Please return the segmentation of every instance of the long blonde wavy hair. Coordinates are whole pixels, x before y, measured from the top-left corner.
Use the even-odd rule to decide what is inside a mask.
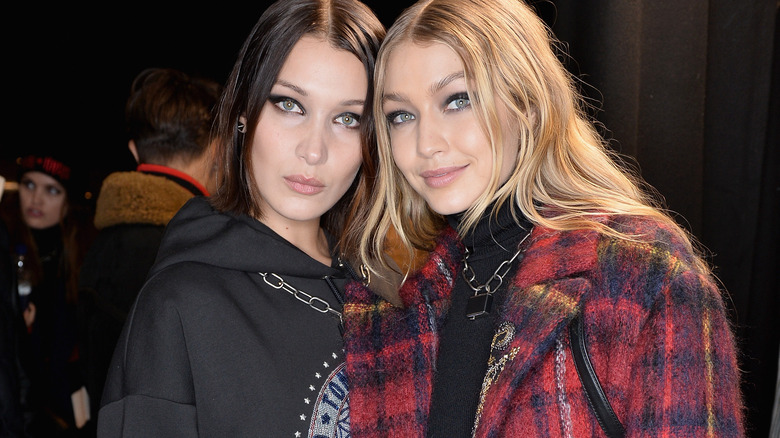
[[[605,214],[648,216],[669,224],[680,233],[693,250],[693,238],[675,223],[663,207],[661,198],[608,145],[587,113],[588,104],[577,88],[577,80],[565,68],[558,56],[564,54],[560,43],[531,7],[520,0],[421,0],[404,11],[389,29],[376,62],[374,107],[379,154],[379,169],[375,195],[361,240],[359,256],[372,273],[381,276],[389,266],[382,254],[386,250],[384,237],[393,226],[402,244],[411,256],[414,249],[430,249],[444,222],[410,186],[394,163],[388,125],[382,111],[386,68],[390,55],[401,43],[410,42],[417,44],[441,43],[456,51],[462,62],[473,109],[492,147],[493,176],[486,190],[464,214],[459,231],[461,235],[470,230],[492,205],[494,214],[504,202],[513,201],[513,214],[518,215],[515,206],[534,224],[558,230],[592,229],[623,239],[635,239],[594,219]],[[501,138],[516,129],[519,134],[517,157],[502,157]],[[506,184],[500,184],[498,172],[503,159],[515,159],[514,169]],[[507,108],[516,126],[502,126],[496,110],[501,105]],[[410,266],[401,268],[407,275]]]

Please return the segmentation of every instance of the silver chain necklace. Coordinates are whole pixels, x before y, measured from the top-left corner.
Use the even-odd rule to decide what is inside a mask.
[[[463,264],[462,275],[468,286],[474,291],[474,295],[469,297],[466,308],[466,316],[472,320],[482,316],[488,315],[492,309],[493,299],[493,294],[501,285],[512,264],[525,249],[521,246],[531,234],[530,230],[523,239],[518,244],[518,250],[512,257],[502,262],[497,268],[491,277],[483,284],[476,284],[475,279],[475,273],[472,267],[468,263],[470,252],[467,247],[463,259]]]
[[[258,273],[268,285],[275,289],[283,290],[291,294],[298,300],[306,304],[313,309],[321,313],[329,313],[337,317],[341,325],[342,321],[342,313],[332,308],[328,302],[321,298],[309,294],[302,290],[296,288],[287,282],[280,276],[274,273],[270,273],[258,272]]]

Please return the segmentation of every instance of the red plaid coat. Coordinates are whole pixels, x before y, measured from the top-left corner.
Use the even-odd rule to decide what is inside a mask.
[[[578,312],[583,316],[589,355],[604,390],[629,437],[744,437],[737,353],[722,297],[712,278],[699,272],[678,236],[660,224],[644,219],[621,218],[614,226],[626,232],[644,234],[642,243],[619,240],[591,231],[557,231],[536,227],[526,245],[527,249],[503,305],[484,382],[474,435],[478,437],[605,437],[589,407],[573,362],[567,325]],[[351,428],[353,437],[425,437],[438,344],[437,330],[446,316],[454,278],[461,273],[462,247],[451,227],[444,232],[420,273],[408,280],[402,288],[403,310],[379,299],[360,283],[348,284],[344,314],[346,360],[349,379]],[[463,351],[463,360],[469,360],[468,352]]]

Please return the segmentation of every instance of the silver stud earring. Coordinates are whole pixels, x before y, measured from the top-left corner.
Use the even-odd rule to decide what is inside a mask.
[[[242,133],[245,133],[246,131],[246,129],[245,124],[239,121],[237,124],[237,130]]]

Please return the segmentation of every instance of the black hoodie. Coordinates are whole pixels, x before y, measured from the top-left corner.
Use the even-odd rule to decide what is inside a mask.
[[[259,272],[276,274],[294,288],[322,299],[340,313],[342,304],[324,278],[328,277],[342,291],[348,276],[340,267],[322,265],[252,217],[226,214],[215,211],[204,197],[192,198],[168,224],[155,264],[127,319],[112,360],[98,418],[98,437],[178,437],[343,436],[349,431],[347,389],[344,377],[342,343],[337,316],[316,310],[283,288],[277,289],[267,284]]]

